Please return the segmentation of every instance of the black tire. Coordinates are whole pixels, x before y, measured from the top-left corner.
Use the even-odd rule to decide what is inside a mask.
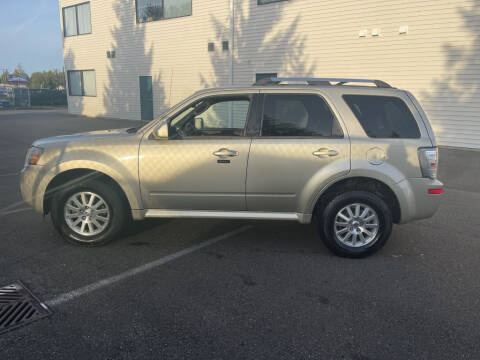
[[[107,183],[99,180],[89,180],[76,184],[65,190],[57,192],[52,199],[51,217],[55,228],[65,240],[75,245],[92,247],[104,245],[116,237],[128,221],[127,207],[124,200],[117,190]],[[75,194],[82,191],[91,192],[100,195],[103,200],[107,203],[110,214],[110,219],[105,229],[97,234],[89,236],[84,236],[71,229],[67,224],[64,213],[65,204],[70,197]]]
[[[373,254],[382,248],[390,237],[392,230],[392,216],[391,211],[385,201],[377,195],[366,191],[349,191],[333,198],[323,209],[319,209],[319,213],[316,214],[316,221],[320,235],[325,245],[335,254],[343,257],[356,258],[361,258]],[[338,240],[335,234],[334,224],[337,213],[346,206],[357,203],[361,203],[369,206],[376,212],[379,222],[378,232],[371,242],[363,246],[357,247],[349,246]]]

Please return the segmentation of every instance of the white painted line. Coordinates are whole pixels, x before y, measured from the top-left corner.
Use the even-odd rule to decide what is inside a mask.
[[[8,173],[6,174],[0,174],[0,177],[4,177],[15,176],[19,175],[21,173]]]
[[[20,212],[29,211],[34,209],[32,208],[19,208],[21,209],[17,209],[9,211],[4,212],[0,212],[0,216],[4,216]]]
[[[216,237],[205,241],[177,252],[140,266],[126,271],[117,275],[107,278],[60,295],[45,302],[47,306],[52,307],[59,305],[72,300],[96,290],[106,287],[123,280],[163,265],[179,258],[216,243],[239,234],[251,228],[252,227],[247,225],[235,230]]]

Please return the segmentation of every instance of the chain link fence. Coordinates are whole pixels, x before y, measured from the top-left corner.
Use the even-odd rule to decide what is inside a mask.
[[[14,98],[14,106],[17,107],[26,107],[30,106],[29,89],[25,87],[15,87],[13,88]]]
[[[67,105],[67,95],[65,90],[47,89],[30,89],[30,102],[31,106],[52,106]]]
[[[49,89],[31,89],[24,87],[17,87],[6,85],[0,85],[0,108],[26,107],[33,106],[58,106],[67,105],[67,95],[65,90]]]

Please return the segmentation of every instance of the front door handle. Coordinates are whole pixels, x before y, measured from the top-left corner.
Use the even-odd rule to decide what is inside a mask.
[[[213,155],[222,158],[229,157],[233,157],[238,156],[238,151],[232,150],[226,148],[222,148],[214,152]]]
[[[312,154],[317,157],[333,157],[338,155],[340,153],[337,151],[332,149],[322,148],[318,150],[313,152]]]

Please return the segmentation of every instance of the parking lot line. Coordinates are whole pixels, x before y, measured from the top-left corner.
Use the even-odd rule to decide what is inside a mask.
[[[20,212],[29,211],[34,209],[32,208],[19,208],[21,209],[17,209],[8,211],[0,212],[0,216],[4,216]]]
[[[134,276],[165,264],[201,249],[244,232],[252,227],[248,225],[218,236],[187,248],[145,264],[108,278],[103,279],[98,281],[55,297],[45,302],[46,305],[52,307],[59,305],[72,300],[96,290],[106,287],[123,280]]]
[[[17,173],[12,173],[0,174],[0,177],[6,177],[19,175],[18,171]]]

